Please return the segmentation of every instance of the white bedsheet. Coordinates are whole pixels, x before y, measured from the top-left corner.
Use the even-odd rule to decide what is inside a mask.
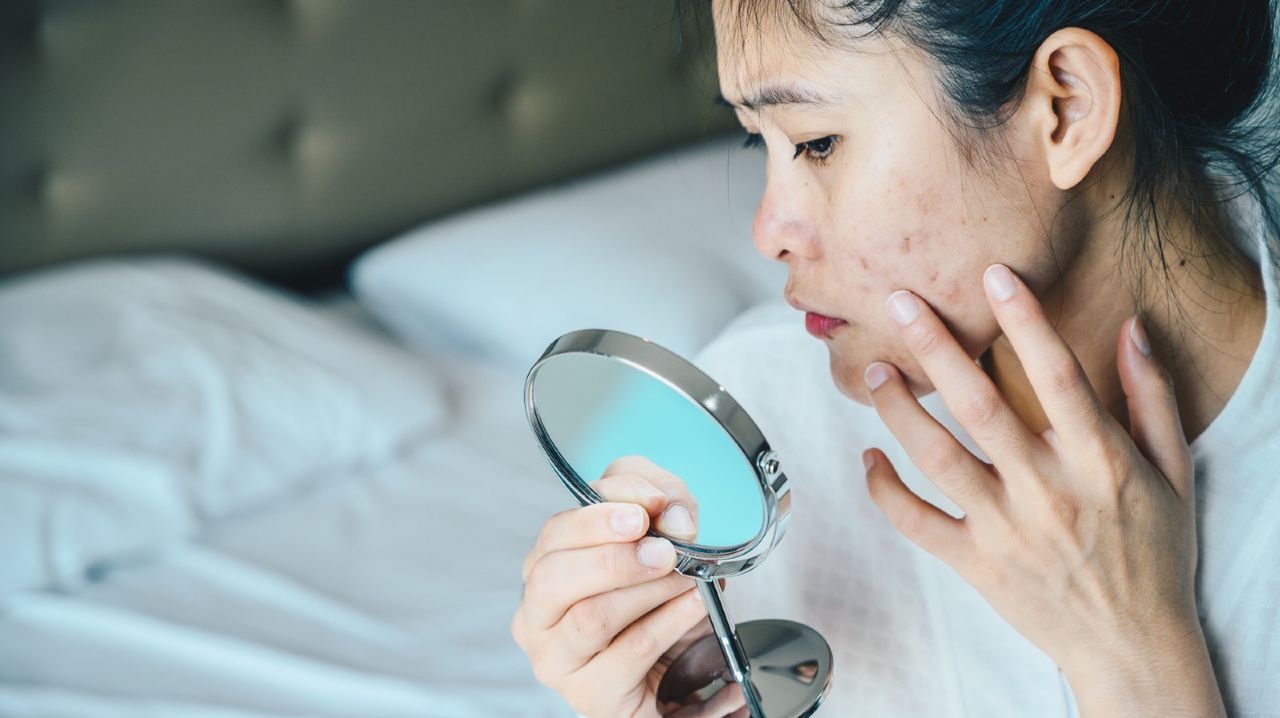
[[[11,716],[334,716],[572,716],[556,695],[534,682],[526,660],[509,636],[509,622],[520,592],[520,561],[546,516],[574,504],[544,461],[525,420],[521,401],[522,373],[456,358],[423,358],[445,374],[455,412],[448,430],[420,441],[374,470],[318,484],[292,500],[215,525],[194,541],[172,545],[104,573],[73,594],[33,591],[15,592],[0,607],[0,715]]]
[[[442,430],[449,418],[441,380],[416,357],[390,342],[355,329],[352,323],[316,312],[312,304],[207,263],[177,258],[140,257],[97,260],[50,268],[0,282],[0,548],[0,596],[16,589],[51,587],[74,590],[94,569],[170,541],[181,541],[211,524],[255,508],[274,506],[316,482],[344,477],[384,462],[407,441]]]

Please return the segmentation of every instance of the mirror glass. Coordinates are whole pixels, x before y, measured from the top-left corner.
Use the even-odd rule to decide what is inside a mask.
[[[546,434],[580,480],[589,483],[599,478],[612,461],[626,455],[642,455],[685,482],[697,505],[697,534],[693,544],[718,549],[737,547],[752,541],[765,527],[765,504],[761,485],[754,468],[719,422],[701,406],[666,383],[632,364],[607,356],[585,353],[566,353],[551,357],[539,367],[532,386],[534,404]]]

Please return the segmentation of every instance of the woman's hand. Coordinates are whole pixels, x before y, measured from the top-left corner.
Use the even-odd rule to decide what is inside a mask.
[[[655,718],[661,714],[686,715],[674,707],[662,711],[656,700],[656,689],[669,664],[694,641],[711,632],[705,607],[692,579],[673,571],[676,557],[671,543],[663,538],[645,536],[651,520],[661,532],[689,541],[696,535],[697,505],[683,481],[643,457],[629,456],[615,460],[591,486],[606,502],[563,511],[548,519],[522,565],[525,588],[511,624],[512,637],[529,658],[535,677],[561,695],[577,712],[592,717]],[[737,707],[727,695],[717,703],[727,713]]]
[[[983,278],[994,315],[1017,354],[1052,428],[1036,433],[1028,428],[990,379],[967,354],[925,302],[906,291],[895,292],[886,307],[902,338],[951,412],[993,463],[980,461],[919,405],[898,371],[888,364],[872,363],[865,376],[878,414],[904,447],[912,462],[966,513],[958,520],[915,495],[904,485],[883,451],[864,452],[869,493],[900,533],[954,568],[1014,627],[1058,663],[1071,683],[1083,715],[1224,715],[1196,611],[1194,588],[1196,561],[1194,466],[1181,426],[1170,377],[1150,358],[1148,342],[1136,318],[1126,322],[1118,341],[1118,371],[1127,401],[1132,436],[1104,409],[1073,353],[1048,322],[1032,292],[1002,265],[992,265]]]

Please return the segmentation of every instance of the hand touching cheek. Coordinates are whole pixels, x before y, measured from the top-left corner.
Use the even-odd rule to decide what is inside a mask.
[[[883,451],[864,452],[869,493],[901,533],[948,564],[980,592],[1007,621],[1063,667],[1085,715],[1173,715],[1193,706],[1189,715],[1223,715],[1196,610],[1194,584],[1196,562],[1194,471],[1168,374],[1151,359],[1149,343],[1136,316],[1125,323],[1117,343],[1118,368],[1130,415],[1131,435],[1103,408],[1073,353],[1048,322],[1033,294],[1003,265],[992,265],[983,276],[988,298],[997,321],[1017,353],[1052,428],[1033,433],[924,301],[907,291],[893,292],[885,306],[902,340],[958,421],[993,462],[983,463],[920,406],[893,365],[871,363],[865,376],[876,410],[918,468],[966,513],[958,520],[916,496],[902,482]]]

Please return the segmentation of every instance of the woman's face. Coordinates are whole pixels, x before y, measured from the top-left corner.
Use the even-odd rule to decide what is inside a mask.
[[[799,308],[846,321],[822,339],[828,345],[832,376],[841,392],[858,402],[869,403],[862,373],[870,362],[883,359],[899,367],[918,396],[933,388],[898,338],[884,310],[885,299],[896,289],[909,289],[930,303],[973,357],[983,353],[1001,334],[982,291],[982,272],[994,261],[1009,265],[1032,287],[1043,291],[1071,258],[1073,248],[1063,234],[1063,194],[1051,184],[1042,163],[1022,158],[1017,115],[1002,131],[999,158],[968,162],[950,135],[952,131],[930,64],[905,46],[881,35],[829,44],[792,25],[786,9],[758,24],[738,18],[735,0],[714,0],[720,89],[748,132],[761,134],[767,155],[767,183],[752,225],[754,244],[765,257],[785,262],[790,269],[785,298]],[[1049,248],[1047,223],[1057,215],[1057,265]]]

